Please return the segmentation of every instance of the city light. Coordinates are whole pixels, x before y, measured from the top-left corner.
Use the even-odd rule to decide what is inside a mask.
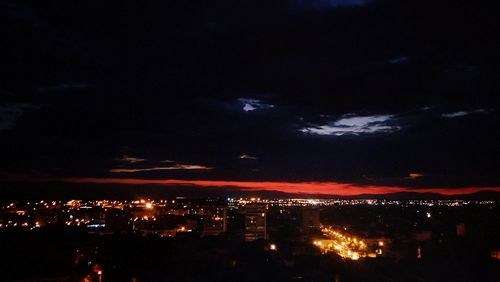
[[[316,246],[324,253],[334,252],[343,258],[354,260],[358,260],[365,257],[377,257],[373,252],[369,253],[368,251],[368,247],[365,240],[360,240],[359,238],[352,236],[347,233],[343,234],[339,231],[336,230],[331,227],[324,227],[321,229],[325,237],[330,239],[326,239],[316,240],[312,242]]]

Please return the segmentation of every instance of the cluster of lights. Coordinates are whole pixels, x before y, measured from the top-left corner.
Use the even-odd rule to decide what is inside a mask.
[[[140,221],[155,221],[157,220],[155,216],[142,216],[140,217],[130,218],[130,221],[135,221],[133,222]]]
[[[28,228],[31,230],[35,229],[36,228],[40,228],[41,226],[39,222],[38,221],[33,224],[29,224],[31,223],[25,221],[23,222],[15,222],[11,220],[10,220],[5,223],[0,223],[0,229],[7,228],[17,227],[24,228]]]
[[[94,219],[76,218],[75,218],[71,215],[68,220],[64,223],[69,226],[77,226],[86,225],[90,223]]]
[[[129,201],[125,200],[100,200],[84,201],[75,199],[64,202],[62,201],[47,201],[43,200],[23,203],[17,202],[11,202],[0,208],[0,210],[4,210],[5,217],[0,219],[0,229],[13,227],[18,228],[29,228],[30,230],[54,223],[58,220],[55,214],[65,214],[64,224],[68,226],[85,226],[88,228],[101,228],[105,227],[104,221],[96,219],[100,217],[97,213],[113,209],[118,210],[131,210],[133,215],[130,219],[129,225],[136,221],[156,221],[156,208],[161,209],[160,213],[169,214],[173,214],[182,216],[186,214],[199,214],[199,206],[190,206],[190,202],[186,203],[177,204],[175,200],[160,200],[142,199]],[[33,223],[32,212],[43,212],[50,212],[40,214],[44,219],[40,222]],[[180,226],[178,232],[187,232],[192,231]],[[223,216],[215,216],[214,221],[224,221]],[[261,201],[258,197],[255,201]]]
[[[328,227],[324,227],[322,230],[323,234],[330,239],[324,240],[317,240],[313,241],[313,244],[320,249],[323,253],[334,252],[341,256],[341,257],[353,260],[358,260],[364,257],[368,257],[372,258],[377,257],[377,254],[382,256],[382,248],[384,245],[384,241],[378,241],[378,248],[373,252],[368,252],[368,247],[366,242],[348,234],[344,234],[332,228]]]
[[[485,200],[410,200],[403,201],[399,200],[369,199],[304,199],[300,198],[284,199],[265,199],[257,197],[249,198],[227,198],[227,202],[229,207],[243,206],[250,203],[257,203],[268,204],[269,206],[290,207],[325,206],[347,206],[358,205],[381,206],[400,206],[404,207],[409,206],[441,206],[458,207],[472,204],[483,205],[492,205],[497,204],[497,201]],[[41,209],[50,209],[59,208],[63,206],[69,209],[87,209],[95,207],[115,209],[134,208],[143,208],[152,209],[156,207],[165,207],[170,204],[174,205],[176,200],[159,200],[141,199],[132,201],[122,200],[97,200],[91,201],[71,200],[64,203],[60,201],[48,201],[42,200],[35,202],[28,202],[21,205],[27,208],[34,210]],[[20,204],[11,202],[1,208],[7,210],[17,209]],[[184,208],[188,207],[185,204]]]
[[[303,199],[299,198],[291,199],[264,199],[252,197],[253,198],[227,198],[228,206],[243,206],[249,203],[260,203],[267,204],[271,206],[288,207],[328,206],[349,206],[358,205],[381,206],[401,206],[405,207],[410,206],[448,206],[452,207],[465,206],[470,204],[489,205],[495,204],[495,201],[482,201],[460,200],[409,200],[405,201],[399,200],[369,199]]]
[[[149,200],[142,199],[133,201],[123,200],[124,201],[116,200],[102,200],[88,201],[84,202],[80,200],[70,200],[64,205],[70,209],[86,209],[96,207],[107,209],[120,209],[122,210],[126,208],[141,208],[152,209],[156,207],[164,207],[168,204],[175,204],[175,200],[160,200],[156,201],[148,199]]]

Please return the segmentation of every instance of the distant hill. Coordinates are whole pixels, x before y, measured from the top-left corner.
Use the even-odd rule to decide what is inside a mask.
[[[402,192],[385,194],[364,194],[352,196],[348,196],[317,194],[292,194],[279,191],[244,191],[229,187],[206,188],[184,185],[174,186],[142,185],[138,186],[134,185],[100,184],[96,185],[64,183],[57,182],[51,183],[47,182],[43,183],[9,183],[0,181],[0,197],[1,201],[40,199],[117,199],[154,198],[169,198],[181,196],[195,198],[219,197],[217,198],[238,197],[285,198],[320,198],[325,199],[329,198],[346,199],[376,199],[399,200],[420,200],[443,199],[482,200],[500,200],[500,192],[492,191],[483,191],[470,194],[463,194],[450,196],[437,193]]]
[[[330,195],[318,194],[289,194],[277,191],[266,191],[240,192],[238,193],[258,195],[262,197],[274,197],[278,198],[282,197],[287,198],[293,197],[302,198],[319,198],[324,199],[328,198],[349,199],[374,199],[397,200],[444,200],[448,199],[471,200],[500,200],[500,192],[492,191],[488,190],[469,194],[445,195],[438,193],[433,193],[427,192],[423,193],[415,192],[402,192],[383,194],[363,194],[351,196]]]

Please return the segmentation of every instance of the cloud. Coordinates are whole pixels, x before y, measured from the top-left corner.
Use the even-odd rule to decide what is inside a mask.
[[[364,6],[370,3],[375,0],[292,0],[292,5],[298,8],[303,9],[312,9],[321,11],[322,10],[328,10],[333,8],[348,7],[355,7]]]
[[[245,154],[241,155],[237,158],[241,159],[245,159],[256,160],[257,158],[253,156]]]
[[[397,56],[399,57],[395,57],[389,60],[389,63],[392,64],[403,64],[409,62],[410,59],[408,57],[404,56]]]
[[[459,117],[468,115],[469,113],[470,115],[470,112],[462,111],[458,111],[456,112],[444,114],[441,115],[442,117],[451,118]]]
[[[375,133],[386,133],[393,132],[400,129],[400,126],[394,125],[394,115],[379,115],[361,116],[347,115],[345,117],[333,122],[323,125],[318,125],[318,124],[302,128],[300,131],[308,134],[341,136],[346,135],[374,134]]]
[[[60,84],[47,87],[39,88],[39,91],[44,92],[55,92],[71,90],[80,89],[85,89],[90,87],[93,85],[82,83],[63,83],[65,84]]]
[[[127,155],[123,155],[122,157],[117,160],[124,162],[133,163],[142,162],[146,160],[147,159],[141,158],[132,157]]]
[[[248,112],[252,111],[259,110],[274,108],[274,105],[263,102],[261,100],[248,98],[239,98],[237,101],[241,103],[243,111]]]
[[[413,172],[415,173],[409,173],[409,174],[408,178],[413,179],[419,178],[425,176],[421,173],[417,173]]]
[[[182,164],[177,164],[173,166],[162,166],[146,168],[118,168],[110,169],[109,171],[113,173],[130,173],[143,172],[152,171],[173,170],[210,170],[214,168],[205,166],[200,165]]]
[[[36,108],[35,106],[27,104],[13,103],[8,103],[6,104],[0,105],[0,131],[4,130],[8,130],[12,129],[16,122],[24,113],[26,109]]]
[[[441,116],[447,118],[452,118],[461,117],[476,113],[484,113],[488,112],[484,109],[476,109],[478,110],[468,111],[460,111],[449,113],[442,114]]]

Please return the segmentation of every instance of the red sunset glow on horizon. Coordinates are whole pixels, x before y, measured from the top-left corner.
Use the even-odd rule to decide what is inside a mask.
[[[218,187],[229,187],[244,191],[260,190],[265,191],[277,191],[289,193],[319,194],[328,195],[352,196],[363,194],[384,194],[402,192],[416,192],[423,193],[427,192],[438,193],[445,195],[449,195],[468,194],[487,190],[500,192],[500,187],[471,187],[449,188],[418,188],[420,189],[393,186],[361,185],[333,182],[301,182],[257,181],[235,181],[213,180],[185,180],[169,179],[161,180],[128,178],[64,178],[57,180],[68,183],[95,184],[113,184],[136,185],[146,185],[150,184],[170,186],[175,185],[188,185],[211,188]]]

